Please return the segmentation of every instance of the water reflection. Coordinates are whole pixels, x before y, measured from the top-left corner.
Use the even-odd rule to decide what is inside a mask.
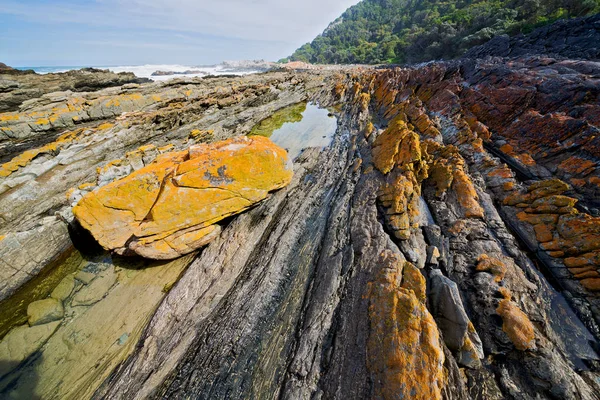
[[[252,130],[251,134],[258,134],[269,137],[274,143],[287,150],[290,158],[294,159],[301,153],[302,149],[310,147],[324,147],[329,145],[336,130],[337,126],[337,119],[325,109],[319,107],[313,104],[300,103],[279,111],[269,118],[262,121]]]

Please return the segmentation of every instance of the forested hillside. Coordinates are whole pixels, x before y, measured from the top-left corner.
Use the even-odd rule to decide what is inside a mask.
[[[364,0],[349,9],[339,18],[330,24],[323,34],[301,47],[289,59],[293,61],[304,61],[314,63],[402,63],[454,58],[473,46],[484,43],[496,35],[526,33],[536,28],[563,18],[573,18],[600,12],[600,0],[391,0]]]

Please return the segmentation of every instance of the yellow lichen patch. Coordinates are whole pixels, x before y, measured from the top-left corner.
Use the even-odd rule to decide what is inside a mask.
[[[173,144],[169,144],[158,148],[157,149],[159,153],[163,153],[170,152],[175,150],[175,146]]]
[[[139,150],[144,153],[149,152],[156,149],[156,146],[152,144],[148,144],[150,145],[144,145],[139,147],[138,150]]]
[[[370,120],[366,125],[364,131],[364,135],[366,139],[368,139],[376,129],[372,122]]]
[[[361,93],[359,97],[359,103],[362,111],[367,111],[369,106],[370,100],[370,95],[367,93]]]
[[[0,235],[0,241],[4,240],[6,237],[6,235]]]
[[[15,114],[9,113],[10,114],[6,114],[0,115],[0,122],[15,121],[19,120],[20,119],[20,115],[19,114]]]
[[[412,172],[409,171],[404,173],[395,173],[388,178],[389,183],[387,183],[383,186],[378,194],[378,199],[386,210],[386,217],[389,227],[394,231],[394,235],[399,239],[405,240],[409,238],[412,221],[415,221],[420,212],[419,206],[420,186]]]
[[[445,384],[445,377],[443,367],[444,357],[436,323],[424,304],[422,295],[425,291],[425,280],[416,276],[420,272],[397,258],[393,253],[382,255],[381,269],[376,280],[369,285],[369,315],[370,331],[367,343],[367,365],[373,381],[373,398],[388,399],[442,399],[441,392]]]
[[[9,176],[20,168],[27,165],[38,156],[44,154],[56,154],[65,146],[77,140],[83,132],[80,128],[66,133],[60,136],[57,140],[46,145],[40,148],[27,150],[14,158],[10,161],[0,166],[0,177],[5,177]]]
[[[121,101],[135,101],[140,100],[143,98],[141,94],[137,93],[132,93],[134,94],[122,94],[108,99],[104,104],[107,107],[117,107],[121,106]]]
[[[40,125],[46,125],[50,123],[49,119],[45,118],[38,118],[40,119],[36,120],[35,124]]]
[[[96,128],[99,130],[106,130],[111,128],[114,127],[114,124],[110,123],[103,123]]]
[[[100,175],[106,173],[113,167],[122,165],[123,161],[124,160],[118,159],[117,160],[113,160],[106,164],[105,166],[101,167],[97,167],[96,171],[98,175]]]
[[[452,187],[455,191],[457,195],[458,201],[464,212],[465,217],[470,218],[483,218],[484,212],[478,201],[479,199],[472,181],[462,169],[455,169],[453,175],[454,177]]]
[[[431,179],[436,187],[436,196],[440,196],[448,190],[451,186],[453,179],[452,167],[447,160],[441,159],[443,160],[436,160],[430,168],[429,173]]]
[[[496,282],[499,282],[503,280],[507,270],[507,267],[504,262],[497,258],[488,256],[487,254],[483,254],[479,256],[478,261],[476,268],[477,271],[484,271],[489,272],[493,275]]]
[[[86,190],[92,188],[96,186],[96,183],[95,183],[87,182],[89,183],[84,183],[78,186],[78,189],[81,190]]]
[[[513,302],[504,298],[500,302],[496,312],[503,318],[503,330],[507,335],[517,349],[522,351],[532,349],[535,345],[535,333],[533,325],[525,313]]]
[[[167,259],[192,251],[204,244],[203,240],[217,228],[207,228],[219,221],[244,210],[267,197],[269,192],[284,187],[290,182],[293,173],[285,151],[263,137],[241,137],[207,145],[194,146],[189,151],[161,154],[154,162],[122,179],[102,187],[87,195],[74,207],[73,212],[84,228],[88,229],[104,248],[124,252],[127,247],[138,254],[154,258]]]
[[[408,128],[405,122],[401,118],[397,118],[392,121],[387,129],[378,136],[373,145],[373,159],[375,167],[383,173],[386,174],[392,170],[396,163],[396,158],[400,144],[408,131]]]
[[[393,230],[396,237],[404,240],[409,238],[411,227],[416,227],[416,220],[420,213],[421,182],[428,177],[427,150],[429,144],[420,141],[419,135],[412,131],[404,120],[404,115],[400,114],[391,122],[386,130],[374,141],[372,151],[374,164],[377,169],[386,175],[386,183],[378,194],[378,199],[386,209],[386,221],[389,227]]]
[[[214,135],[214,131],[212,130],[202,130],[196,129],[191,131],[189,135],[189,139],[196,142],[206,142],[210,140]]]

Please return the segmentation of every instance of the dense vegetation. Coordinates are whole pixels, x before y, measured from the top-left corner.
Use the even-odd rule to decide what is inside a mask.
[[[600,0],[364,0],[350,8],[311,43],[304,44],[289,59],[293,61],[304,61],[314,63],[397,63],[426,61],[436,59],[449,59],[458,56],[470,47],[484,43],[494,36],[506,33],[510,35],[529,32],[535,28],[562,18],[572,18],[600,12]]]

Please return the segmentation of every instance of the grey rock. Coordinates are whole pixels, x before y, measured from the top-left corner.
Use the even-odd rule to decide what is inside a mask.
[[[439,269],[432,269],[429,275],[430,289],[428,293],[428,297],[431,307],[431,311],[439,327],[443,334],[444,340],[449,349],[458,354],[458,362],[465,366],[476,368],[480,366],[480,361],[484,356],[481,340],[465,311],[458,287],[453,281],[443,275]],[[466,341],[468,340],[470,344],[467,349]]]

